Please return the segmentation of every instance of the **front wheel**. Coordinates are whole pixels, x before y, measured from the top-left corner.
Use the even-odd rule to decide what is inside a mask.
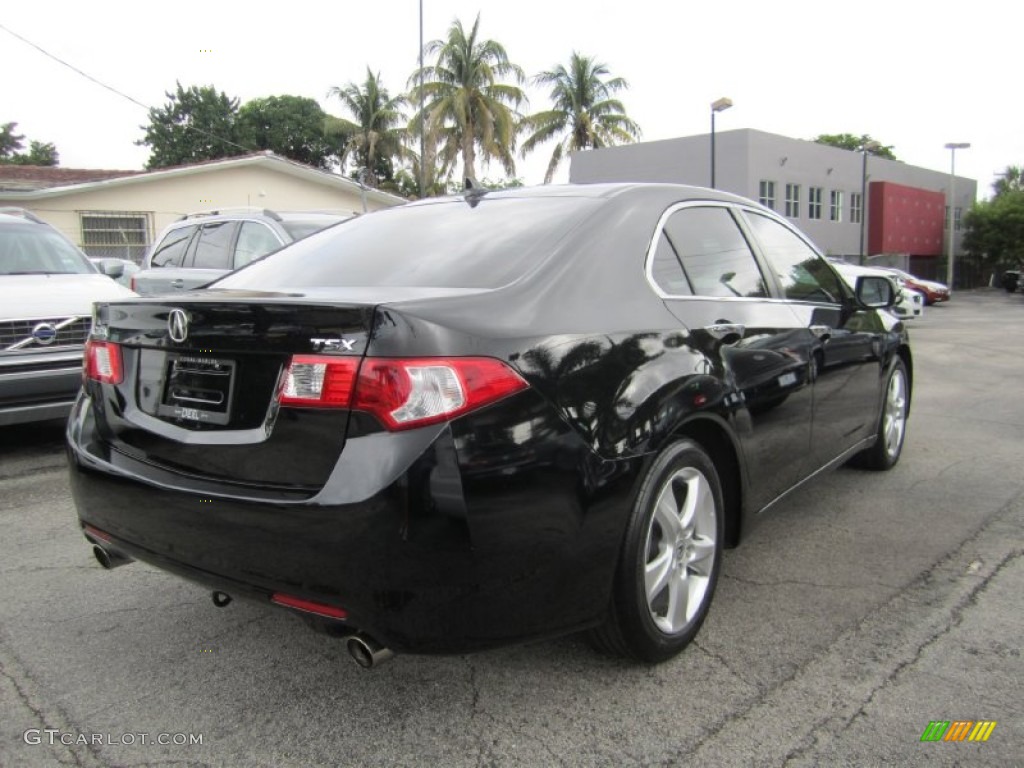
[[[604,625],[593,632],[592,638],[600,649],[650,662],[660,662],[673,657],[694,639],[708,612],[721,566],[724,522],[721,483],[710,457],[694,442],[682,439],[663,450],[646,473],[632,510],[615,579],[609,615]]]
[[[905,364],[901,359],[897,358],[889,374],[875,442],[873,446],[857,455],[854,461],[855,465],[867,469],[883,471],[890,469],[899,461],[906,433],[906,425],[910,396],[909,381]]]

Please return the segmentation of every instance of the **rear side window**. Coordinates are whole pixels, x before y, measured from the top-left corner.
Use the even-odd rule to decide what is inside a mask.
[[[748,244],[729,210],[723,207],[687,207],[673,213],[665,224],[664,233],[681,262],[695,295],[716,297],[767,297],[767,292],[763,276]]]
[[[523,198],[485,198],[470,202],[460,199],[399,207],[363,215],[303,239],[217,282],[217,288],[279,290],[283,288],[352,287],[409,287],[494,288],[513,282],[550,255],[561,238],[603,203],[600,199],[567,197]]]
[[[663,230],[659,236],[658,244],[652,261],[651,276],[658,287],[666,294],[673,296],[692,295],[692,290],[678,255],[670,243]]]
[[[153,267],[181,267],[190,240],[199,225],[194,225],[172,229],[157,246],[150,260]]]
[[[773,219],[750,212],[748,217],[751,227],[769,265],[775,273],[787,299],[798,301],[840,304],[843,294],[839,279],[821,256],[794,232]]]
[[[222,269],[228,270],[232,268],[231,249],[231,242],[236,226],[236,222],[215,222],[203,225],[202,229],[199,234],[199,240],[191,266],[197,268]]]
[[[234,268],[238,268],[280,247],[281,243],[276,235],[264,224],[258,222],[244,221],[241,225],[235,249]]]

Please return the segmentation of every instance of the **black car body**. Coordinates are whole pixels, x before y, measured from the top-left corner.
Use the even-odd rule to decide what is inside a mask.
[[[296,243],[196,294],[97,305],[85,385],[69,424],[72,488],[85,534],[108,564],[141,559],[219,590],[291,607],[343,633],[359,631],[398,651],[456,652],[598,627],[594,637],[606,648],[650,660],[666,659],[691,640],[707,612],[724,545],[735,543],[757,515],[816,472],[857,456],[876,469],[893,466],[902,446],[912,366],[906,330],[891,313],[891,281],[862,277],[857,297],[790,224],[744,199],[703,189],[668,185],[595,185],[528,189],[427,201],[355,219]]]

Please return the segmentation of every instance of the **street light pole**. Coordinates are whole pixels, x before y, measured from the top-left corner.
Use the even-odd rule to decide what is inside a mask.
[[[867,159],[869,153],[881,147],[880,143],[872,140],[864,143],[861,148],[862,154],[862,178],[860,208],[860,231],[859,262],[862,266],[866,261],[865,241],[865,232],[867,213],[867,188],[866,184],[867,176]]]
[[[732,100],[726,97],[722,97],[711,103],[711,132],[710,185],[713,190],[716,184],[716,159],[715,136],[715,119],[716,113],[723,111],[733,106]]]
[[[423,81],[423,69],[424,65],[423,54],[423,0],[419,0],[419,99],[420,159],[419,190],[421,199],[425,197],[426,182],[425,155],[425,127]]]
[[[951,167],[949,189],[948,207],[949,215],[947,253],[947,283],[949,290],[953,291],[954,271],[954,235],[955,201],[954,193],[955,189],[955,150],[970,148],[970,143],[946,143],[945,148],[951,150]]]

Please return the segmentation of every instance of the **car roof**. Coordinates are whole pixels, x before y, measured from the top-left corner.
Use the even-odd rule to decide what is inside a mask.
[[[498,190],[490,190],[486,188],[472,188],[455,195],[433,198],[428,198],[409,205],[422,205],[437,202],[476,197],[490,199],[514,198],[570,197],[607,198],[642,190],[662,190],[673,193],[683,198],[697,198],[751,204],[748,198],[717,190],[689,185],[654,182],[618,182],[611,183],[544,185],[524,187],[515,187]]]

